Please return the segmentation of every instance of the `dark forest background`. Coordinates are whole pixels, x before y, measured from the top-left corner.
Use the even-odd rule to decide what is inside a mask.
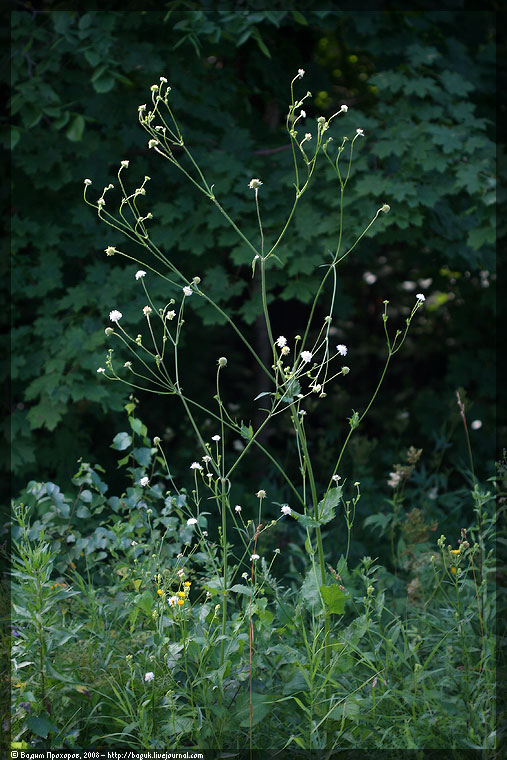
[[[361,127],[366,135],[355,155],[346,200],[345,238],[350,243],[384,201],[392,207],[340,268],[335,336],[349,347],[350,382],[339,382],[311,412],[310,443],[324,478],[334,464],[352,409],[363,410],[384,364],[385,344],[381,318],[384,298],[390,301],[391,325],[402,327],[419,291],[428,297],[370,415],[352,440],[343,469],[349,479],[362,481],[364,515],[376,511],[388,495],[387,476],[410,445],[423,449],[419,488],[451,492],[469,465],[465,437],[456,400],[456,389],[466,401],[468,421],[481,420],[482,427],[470,431],[477,476],[491,476],[495,451],[495,13],[491,11],[373,11],[289,10],[216,10],[170,2],[158,11],[37,11],[22,5],[12,15],[12,399],[3,434],[11,433],[13,489],[17,493],[30,479],[55,481],[68,493],[79,459],[104,466],[112,492],[123,485],[111,439],[127,427],[125,410],[130,389],[96,376],[109,344],[104,333],[110,309],[119,308],[133,326],[146,297],[133,276],[136,266],[104,253],[106,246],[123,244],[83,202],[83,178],[90,177],[96,193],[115,179],[120,160],[129,159],[132,188],[147,174],[152,178],[144,208],[153,212],[152,238],[188,276],[200,275],[204,289],[244,326],[262,357],[269,350],[260,319],[256,280],[251,280],[250,253],[209,203],[149,149],[136,112],[162,74],[169,81],[173,106],[189,144],[225,207],[238,225],[253,233],[256,221],[247,183],[253,177],[263,178],[262,201],[268,231],[278,229],[291,203],[291,157],[284,125],[291,80],[300,67],[306,70],[300,93],[313,92],[305,107],[310,131],[319,115],[329,116],[345,102],[350,110],[334,129],[337,137]],[[292,335],[303,323],[328,250],[336,242],[338,194],[324,161],[301,205],[291,229],[268,276],[275,333]],[[229,357],[225,399],[239,419],[256,422],[254,399],[263,383],[231,332],[202,299],[187,312],[183,374],[189,396],[211,399],[217,356]],[[174,472],[186,475],[195,447],[192,431],[172,399],[139,394],[136,415],[165,443]],[[240,475],[246,492],[276,479],[268,463],[252,462]],[[283,422],[266,441],[287,464],[295,454]],[[166,303],[173,294],[162,282],[152,285],[152,297]]]

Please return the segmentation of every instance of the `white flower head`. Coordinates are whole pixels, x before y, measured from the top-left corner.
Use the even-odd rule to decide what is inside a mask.
[[[364,133],[363,129],[359,128],[356,129],[356,134],[359,136],[364,136]]]
[[[334,474],[331,479],[336,483],[341,479],[341,476],[337,474]]]
[[[112,310],[109,314],[110,321],[117,322],[122,318],[122,313],[118,310]]]
[[[166,77],[162,76],[160,78],[160,82],[163,83],[167,83],[167,81],[168,81]]]
[[[221,440],[221,436],[217,434],[217,435],[212,436],[212,440],[216,442],[220,441]]]
[[[341,370],[341,372],[343,375],[347,375],[350,371],[350,368],[346,366],[343,366]]]
[[[286,347],[287,342],[286,338],[283,336],[279,336],[275,342],[278,347],[283,348],[285,345]]]
[[[301,354],[301,358],[304,363],[308,363],[311,361],[312,357],[312,353],[309,351],[302,351]]]
[[[310,133],[305,133],[305,140],[311,140],[312,138],[312,134]]]
[[[146,275],[146,271],[142,270],[138,270],[135,275],[135,279],[138,280],[145,277]]]
[[[306,112],[303,110],[301,110],[300,115],[300,117],[305,118],[306,116]]]
[[[127,160],[122,160],[121,163],[121,167],[124,168],[128,168],[129,164],[129,161]]]
[[[236,505],[235,507],[235,511],[238,513],[241,512],[242,508],[240,505]]]
[[[167,599],[169,606],[175,606],[179,603],[178,602],[179,597],[175,595],[170,597]]]
[[[173,310],[167,312],[165,318],[169,320],[171,320],[176,316],[176,312]]]
[[[197,470],[202,470],[202,466],[197,462],[195,461],[190,465],[190,469]]]
[[[84,180],[84,184],[87,186],[91,185],[92,183],[92,181],[88,178]]]
[[[483,423],[482,422],[482,421],[478,419],[473,421],[472,420],[471,427],[473,430],[477,430],[481,428]]]
[[[292,511],[289,505],[285,504],[281,506],[281,513],[284,515],[291,515],[291,511]]]
[[[363,278],[365,282],[369,285],[371,285],[375,283],[377,279],[377,276],[371,272],[367,271],[363,274]]]
[[[250,561],[255,561],[259,559],[260,559],[260,555],[259,555],[255,553],[250,557]]]
[[[298,71],[298,76],[299,78],[303,78],[304,74],[305,74],[305,70],[301,68],[299,68]]]
[[[261,180],[257,178],[252,178],[254,179],[251,179],[248,185],[249,189],[258,189],[263,184]]]
[[[149,483],[149,479],[146,475],[139,480],[139,484],[143,487],[146,487]]]
[[[291,352],[289,346],[286,345],[282,347],[281,352],[282,355],[286,355]]]
[[[344,356],[346,355],[348,350],[346,345],[342,344],[338,344],[336,347],[337,350],[340,355]]]
[[[189,518],[187,521],[187,525],[190,526],[197,524],[197,522],[198,522],[196,518]]]
[[[427,299],[425,297],[422,293],[418,293],[417,295],[416,293],[416,299],[421,302],[423,302]]]
[[[149,682],[153,681],[155,677],[153,672],[146,672],[144,676],[144,680],[145,682]]]
[[[143,307],[143,312],[146,317],[148,317],[152,312],[152,310],[150,306],[146,305],[147,306]]]
[[[264,489],[260,489],[256,494],[256,497],[260,499],[262,499],[266,497],[266,492]]]
[[[344,104],[342,104],[340,110],[343,112],[347,112],[348,110],[348,106]]]
[[[189,286],[185,286],[184,288],[183,286],[183,291],[184,295],[188,297],[192,296],[193,291],[192,290]]]
[[[100,366],[97,370],[97,373],[102,374],[106,373],[105,372],[105,369],[101,367]]]

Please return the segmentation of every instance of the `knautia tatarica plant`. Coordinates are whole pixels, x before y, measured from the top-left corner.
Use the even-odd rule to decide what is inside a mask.
[[[346,344],[333,345],[331,329],[335,311],[339,268],[365,234],[390,207],[383,202],[353,243],[344,248],[344,194],[350,180],[356,144],[365,137],[362,128],[352,128],[352,135],[343,135],[336,150],[329,132],[349,111],[345,104],[329,118],[318,117],[313,133],[300,129],[307,124],[304,103],[312,94],[294,95],[305,73],[301,68],[290,84],[291,97],[286,123],[294,170],[294,196],[286,219],[277,232],[266,235],[262,210],[262,180],[253,178],[244,191],[252,194],[252,208],[258,231],[255,237],[248,236],[235,224],[187,145],[170,102],[170,89],[164,76],[151,89],[151,107],[139,106],[139,122],[149,135],[148,147],[173,165],[199,193],[208,198],[251,252],[251,276],[257,278],[271,360],[269,365],[263,362],[238,324],[201,287],[201,278],[183,270],[151,240],[149,226],[152,214],[141,211],[141,199],[146,195],[149,177],[132,191],[125,178],[129,161],[122,161],[117,175],[121,198],[116,214],[107,209],[113,184],[108,185],[97,200],[91,200],[90,180],[85,180],[85,200],[105,223],[144,250],[142,258],[109,244],[105,254],[123,256],[140,266],[135,273],[148,302],[140,315],[146,326],[144,336],[123,324],[120,304],[112,304],[106,334],[121,343],[129,358],[120,369],[110,348],[104,366],[96,371],[110,381],[126,383],[135,389],[172,396],[183,406],[195,434],[196,452],[189,466],[193,477],[192,496],[184,501],[187,519],[203,552],[206,548],[204,503],[212,503],[220,516],[219,549],[210,559],[214,572],[213,586],[221,601],[220,668],[227,660],[226,634],[229,599],[242,573],[249,571],[253,579],[259,557],[255,549],[259,537],[270,528],[263,517],[263,505],[269,497],[259,481],[256,516],[246,522],[231,500],[231,482],[241,461],[251,453],[268,458],[290,491],[292,503],[280,505],[281,515],[297,519],[306,531],[306,548],[312,567],[307,582],[317,589],[321,627],[318,638],[324,676],[324,699],[330,713],[334,709],[329,677],[333,651],[330,639],[331,615],[343,614],[347,593],[327,568],[322,528],[335,519],[338,506],[343,506],[349,543],[361,484],[356,482],[349,488],[341,466],[344,451],[376,398],[392,358],[401,348],[414,317],[426,298],[419,293],[403,327],[392,334],[388,328],[388,301],[379,317],[383,321],[387,350],[384,368],[364,410],[351,412],[342,444],[331,473],[317,475],[307,441],[305,400],[315,396],[324,402],[329,384],[342,381],[351,370],[341,363],[348,352]],[[304,323],[299,326],[299,333],[287,337],[273,332],[266,285],[270,260],[276,258],[279,266],[284,266],[277,253],[301,200],[318,170],[318,158],[322,154],[334,171],[340,197],[335,248],[323,264],[323,274]],[[212,407],[187,396],[180,370],[180,346],[186,311],[196,299],[204,299],[221,314],[268,379],[271,387],[251,401],[262,404],[265,417],[256,430],[233,417],[221,398],[225,374],[233,370],[225,356],[218,357]],[[281,414],[289,416],[294,433],[294,455],[299,464],[300,479],[296,482],[286,471],[261,435],[272,419]],[[150,277],[161,277],[178,295],[160,306],[150,296]],[[200,411],[216,422],[217,431],[209,441],[198,423]],[[176,493],[181,496],[174,474],[170,472],[160,437],[152,440],[166,466],[168,479]],[[239,452],[231,452],[226,444],[229,435],[242,437],[245,447]],[[230,531],[232,524],[240,541],[239,554],[231,554]],[[319,493],[318,482],[327,482],[327,487]],[[139,485],[150,487],[146,476]],[[317,324],[318,312],[326,316]]]

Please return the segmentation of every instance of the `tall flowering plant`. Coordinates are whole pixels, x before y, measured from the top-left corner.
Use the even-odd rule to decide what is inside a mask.
[[[228,595],[242,567],[241,561],[231,568],[228,561],[228,528],[233,522],[242,541],[243,562],[250,566],[253,578],[259,555],[255,552],[259,535],[271,526],[263,524],[262,510],[268,493],[261,487],[257,493],[258,511],[255,521],[244,522],[240,506],[231,503],[231,480],[240,462],[254,450],[272,462],[290,490],[293,505],[282,504],[280,516],[298,520],[307,534],[307,546],[320,599],[323,619],[325,664],[330,665],[330,615],[343,613],[346,595],[337,577],[326,570],[322,528],[334,519],[339,505],[343,506],[349,541],[361,485],[355,481],[351,498],[344,499],[345,478],[340,473],[344,450],[375,400],[392,357],[401,349],[413,319],[426,297],[419,293],[402,330],[388,331],[388,301],[384,301],[382,317],[387,349],[384,367],[365,410],[351,413],[345,439],[330,472],[317,475],[307,442],[305,400],[311,397],[325,398],[330,384],[341,381],[351,370],[343,362],[349,351],[345,344],[332,345],[332,324],[336,305],[338,267],[352,253],[365,234],[390,207],[383,202],[351,246],[344,247],[344,193],[350,178],[355,145],[365,137],[362,128],[353,129],[351,135],[344,135],[335,150],[329,129],[349,112],[346,104],[329,117],[317,117],[313,132],[307,130],[304,106],[311,93],[299,97],[294,93],[305,73],[301,68],[290,83],[290,101],[286,121],[294,173],[294,195],[287,217],[272,239],[265,232],[262,209],[262,180],[253,177],[244,191],[251,193],[257,230],[255,237],[246,235],[229,215],[186,143],[170,102],[171,89],[165,77],[151,87],[151,106],[139,105],[139,122],[149,135],[148,146],[183,174],[196,191],[204,195],[215,206],[251,253],[252,277],[258,278],[264,325],[271,352],[270,363],[263,362],[236,321],[213,300],[201,284],[201,278],[183,270],[151,240],[149,227],[152,214],[140,212],[139,197],[146,195],[149,176],[133,191],[124,178],[129,162],[122,160],[117,175],[122,198],[115,213],[106,209],[106,196],[113,187],[110,183],[94,201],[90,197],[91,180],[85,180],[84,199],[113,230],[144,249],[143,260],[110,244],[105,250],[107,256],[122,255],[136,264],[135,278],[143,289],[147,302],[139,316],[147,325],[148,342],[139,334],[131,334],[122,321],[122,313],[116,308],[111,309],[106,335],[122,344],[131,357],[119,368],[110,347],[104,366],[96,371],[106,379],[127,384],[133,388],[172,396],[182,405],[195,434],[196,458],[189,466],[193,479],[192,499],[186,502],[188,523],[196,532],[196,539],[205,543],[206,534],[201,507],[203,495],[214,502],[221,517],[220,543],[221,554],[215,569],[222,597],[222,663],[224,656]],[[325,265],[322,278],[298,334],[288,336],[274,334],[267,296],[267,262],[274,257],[317,170],[317,159],[321,153],[332,168],[340,192],[335,248]],[[215,406],[211,408],[185,394],[179,359],[185,312],[196,299],[204,299],[224,318],[269,381],[269,389],[252,400],[261,403],[266,414],[256,430],[232,417],[222,400],[222,388],[228,365],[227,357],[217,357]],[[294,431],[294,454],[299,463],[299,481],[295,481],[265,443],[261,433],[277,415],[287,415]],[[178,290],[179,296],[162,305],[154,303],[150,294],[150,280],[156,275]],[[208,440],[196,417],[203,411],[216,423],[217,432]],[[167,468],[167,476],[175,490],[180,493],[169,469],[160,437],[152,440]],[[245,443],[241,452],[231,452],[225,443],[230,435],[241,436]],[[326,316],[317,324],[317,304]],[[322,493],[317,487],[320,482],[328,482]]]

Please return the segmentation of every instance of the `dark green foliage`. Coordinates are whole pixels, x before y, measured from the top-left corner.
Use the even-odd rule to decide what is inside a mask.
[[[258,301],[250,274],[250,254],[214,209],[146,148],[145,136],[137,123],[137,106],[149,98],[149,87],[161,74],[169,78],[175,107],[191,147],[220,200],[239,226],[252,231],[256,222],[246,185],[251,176],[262,177],[267,236],[276,236],[287,212],[291,187],[290,156],[283,131],[289,81],[301,65],[307,71],[300,89],[312,91],[305,127],[312,131],[315,117],[332,114],[344,102],[351,108],[332,130],[335,140],[361,126],[366,136],[354,154],[346,211],[345,233],[349,242],[384,201],[392,206],[341,269],[337,329],[353,349],[356,395],[333,398],[333,427],[323,420],[314,440],[324,451],[337,443],[346,417],[368,397],[383,350],[379,304],[388,297],[402,323],[413,297],[408,287],[431,294],[425,313],[385,391],[385,400],[394,410],[412,410],[411,436],[417,431],[417,446],[432,447],[432,434],[446,423],[456,387],[464,386],[485,429],[493,422],[494,378],[490,326],[493,317],[494,249],[494,16],[490,13],[439,12],[215,11],[140,12],[17,11],[12,14],[13,278],[13,398],[10,418],[16,488],[31,477],[70,480],[78,456],[101,459],[127,394],[119,384],[104,384],[96,374],[106,349],[104,330],[110,308],[122,308],[127,319],[144,304],[132,274],[136,269],[104,255],[107,245],[124,245],[97,222],[82,200],[82,179],[90,177],[96,192],[115,178],[120,159],[129,159],[132,187],[146,174],[152,177],[144,208],[153,212],[153,239],[190,276],[198,274],[212,297],[255,330]],[[282,272],[274,261],[270,277],[274,322],[282,333],[308,302],[329,249],[336,247],[338,198],[324,167],[319,180],[304,198],[279,254],[286,267]],[[238,350],[232,336],[229,347],[215,313],[202,300],[188,323],[187,344],[199,342],[203,376],[218,355]],[[382,451],[374,475],[385,475],[401,440],[394,413],[388,420],[373,415],[357,446],[377,447],[382,429]],[[229,390],[230,400],[243,406],[264,389],[250,366],[242,364],[242,375]],[[163,415],[184,448],[193,439],[180,425],[179,412],[164,401]],[[143,397],[143,414],[148,423],[161,419],[160,402]],[[485,435],[476,448],[480,468],[492,456]],[[152,294],[167,303],[172,293],[157,285]],[[191,391],[193,360],[183,367]],[[362,278],[368,271],[378,278],[371,286]]]

